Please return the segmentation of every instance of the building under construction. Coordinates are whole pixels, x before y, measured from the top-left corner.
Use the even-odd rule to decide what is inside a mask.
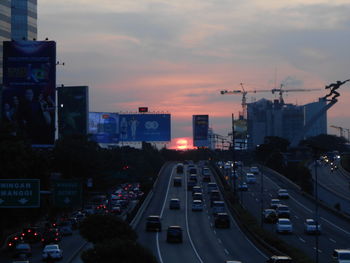
[[[326,100],[320,99],[319,101],[300,106],[291,104],[285,104],[283,100],[276,100],[272,101],[265,99],[261,99],[252,103],[247,103],[247,126],[248,148],[252,149],[263,143],[266,136],[276,136],[284,138],[292,142],[300,133],[300,132],[306,124],[311,122],[311,126],[303,136],[305,138],[327,133],[327,115],[325,110],[315,121],[312,117],[323,110],[326,106]]]

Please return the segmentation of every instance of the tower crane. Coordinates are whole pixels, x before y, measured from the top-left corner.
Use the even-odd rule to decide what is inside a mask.
[[[246,95],[249,93],[270,92],[274,94],[278,92],[279,96],[279,102],[283,104],[284,102],[283,97],[283,93],[290,92],[307,92],[311,91],[322,90],[322,89],[283,89],[284,85],[282,83],[280,87],[280,88],[269,89],[261,90],[245,90],[242,82],[241,84],[240,82],[241,90],[229,90],[231,91],[226,90],[222,90],[219,92],[223,95],[229,95],[242,94],[242,104],[241,102],[242,108],[242,113],[243,119],[246,119],[247,110]]]

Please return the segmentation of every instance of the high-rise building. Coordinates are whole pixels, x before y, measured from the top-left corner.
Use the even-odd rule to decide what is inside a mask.
[[[3,41],[7,41],[11,39],[11,0],[1,0],[0,3],[0,84],[2,83],[3,69],[2,71],[3,57]]]
[[[12,0],[11,7],[11,25],[12,23],[11,32],[11,38],[15,40],[32,40],[37,38],[37,0]]]
[[[247,112],[248,132],[248,147],[252,149],[258,145],[263,144],[266,136],[277,136],[286,139],[291,142],[300,135],[300,133],[303,129],[303,127],[311,121],[313,122],[307,132],[303,134],[303,138],[314,136],[327,133],[327,118],[326,111],[322,113],[322,109],[326,106],[326,101],[321,99],[317,102],[311,103],[301,106],[290,104],[285,104],[277,100],[271,101],[264,99],[262,99],[256,102],[248,104]],[[312,117],[319,115],[316,120]]]

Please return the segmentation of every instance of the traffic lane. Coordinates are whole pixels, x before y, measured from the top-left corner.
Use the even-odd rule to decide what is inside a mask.
[[[138,235],[138,242],[150,250],[155,256],[158,254],[156,242],[156,233],[150,232],[146,232],[145,225],[146,227],[146,220],[149,215],[160,215],[166,194],[168,185],[172,172],[174,168],[174,163],[167,163],[164,167],[159,174],[158,180],[156,186],[153,190],[153,195],[152,199],[149,204],[144,213],[144,215],[138,224],[135,230]],[[166,225],[162,224],[162,231],[165,231],[165,226]]]
[[[308,246],[310,251],[315,251],[315,237],[308,235],[304,233],[304,223],[306,218],[314,218],[314,211],[311,209],[306,207],[303,205],[305,197],[300,196],[296,195],[290,195],[290,199],[282,200],[282,202],[290,207],[291,213],[291,220],[295,229],[294,233],[298,239],[301,243],[302,248]],[[324,259],[325,261],[330,260],[330,256],[333,250],[338,247],[346,244],[350,237],[343,232],[339,235],[335,234],[333,227],[329,227],[329,224],[326,224],[326,228],[323,224],[322,234],[319,237],[319,253],[325,255]],[[266,182],[267,182],[266,186],[269,187],[267,178]],[[276,183],[272,182],[272,189],[274,184]],[[312,204],[313,209],[316,205]],[[296,200],[301,197],[301,200]],[[312,252],[311,255],[313,254],[316,252]]]
[[[322,166],[317,169],[318,173],[318,182],[323,185],[324,185],[333,190],[333,191],[342,195],[348,199],[350,199],[350,195],[349,180],[343,176],[339,170],[337,170],[333,172],[330,171],[329,167]],[[313,175],[315,179],[315,173],[313,168],[312,170],[313,174]]]
[[[192,200],[191,193],[189,190],[188,195],[189,195],[188,202],[188,211],[187,209],[188,218],[189,232],[192,238],[193,243],[195,247],[203,262],[223,262],[230,259],[227,253],[226,255],[224,244],[223,245],[221,239],[220,241],[216,235],[216,230],[214,229],[214,225],[211,219],[210,212],[211,214],[210,208],[207,201],[208,197],[205,193],[203,202],[204,204],[203,211],[192,211],[191,204],[192,206]]]
[[[183,237],[183,242],[178,244],[168,243],[166,240],[167,233],[164,230],[159,236],[158,242],[159,246],[159,253],[162,259],[161,262],[171,263],[174,262],[198,262],[198,258],[194,251],[192,246],[190,237],[188,236],[187,229],[186,213],[187,209],[187,190],[186,184],[182,183],[182,187],[173,187],[172,182],[173,175],[170,180],[168,195],[166,199],[162,217],[162,222],[165,226],[164,229],[166,230],[168,226],[177,225],[182,227]],[[169,208],[169,202],[171,198],[180,198],[180,210],[174,210]],[[187,174],[184,175],[183,182],[187,182]]]

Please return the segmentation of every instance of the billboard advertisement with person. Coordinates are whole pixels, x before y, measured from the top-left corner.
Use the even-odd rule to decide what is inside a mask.
[[[209,123],[209,116],[207,115],[193,115],[193,146],[198,147],[208,147],[209,145],[208,135]]]
[[[5,41],[3,47],[3,86],[2,113],[2,121],[10,123],[17,133],[25,137],[34,145],[53,145],[55,137],[55,111],[56,103],[55,98],[56,76],[56,42],[52,41]]]
[[[98,143],[114,144],[119,142],[119,113],[95,112],[89,112],[89,134],[91,135],[91,139]]]
[[[119,131],[120,129],[120,141],[129,142],[158,142],[166,142],[171,140],[170,129],[170,114],[120,114]]]

